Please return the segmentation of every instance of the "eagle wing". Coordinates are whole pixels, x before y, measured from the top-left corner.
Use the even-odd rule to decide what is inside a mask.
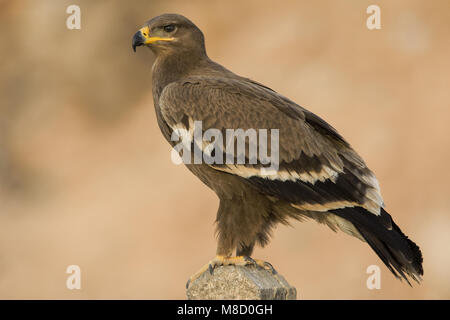
[[[278,129],[278,150],[270,142],[266,152],[278,151],[278,169],[270,174],[261,170],[264,159],[258,152],[257,159],[249,159],[246,153],[245,163],[236,162],[238,153],[233,155],[235,161],[231,163],[208,163],[211,168],[244,178],[261,193],[284,200],[300,210],[322,212],[349,207],[361,207],[378,216],[383,204],[377,180],[359,156],[334,128],[319,117],[272,90],[248,79],[213,78],[209,77],[191,77],[168,85],[162,91],[159,102],[163,119],[172,130],[183,129],[188,132],[193,142],[195,121],[201,121],[203,134],[209,129],[219,129],[225,137],[227,129],[255,129],[259,140],[262,128],[269,132],[274,129]],[[247,152],[252,148],[251,143],[248,138],[245,142]],[[206,153],[207,143],[202,143],[199,147]]]

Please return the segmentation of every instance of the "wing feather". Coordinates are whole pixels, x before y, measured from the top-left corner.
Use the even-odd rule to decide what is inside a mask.
[[[279,170],[269,175],[261,173],[261,159],[255,164],[250,164],[248,157],[244,164],[210,163],[211,168],[241,177],[256,188],[262,193],[288,201],[294,207],[306,210],[325,211],[352,206],[362,206],[370,212],[379,215],[383,202],[376,178],[358,155],[336,130],[322,119],[272,90],[257,83],[240,79],[192,77],[179,82],[172,83],[165,87],[159,100],[162,116],[172,130],[183,126],[192,134],[195,130],[190,126],[197,121],[202,121],[202,132],[214,127],[224,133],[227,129],[254,129],[279,130]],[[197,146],[205,152],[206,143]],[[268,145],[268,153],[272,152],[273,146]],[[246,140],[246,151],[251,147]]]

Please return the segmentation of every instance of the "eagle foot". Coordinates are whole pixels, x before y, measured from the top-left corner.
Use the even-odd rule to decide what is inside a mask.
[[[271,272],[274,276],[275,275],[278,273],[272,265],[272,264],[266,261],[261,260],[257,259],[254,260],[257,266],[261,268]]]
[[[205,265],[193,275],[189,279],[186,284],[186,289],[189,288],[190,283],[191,283],[197,279],[206,272],[208,272],[212,275],[214,273],[214,269],[219,266],[225,266],[229,265],[242,266],[252,265],[259,268],[262,268],[269,271],[273,274],[277,274],[277,272],[270,263],[262,260],[256,259],[256,260],[248,256],[237,256],[233,257],[225,256],[220,256],[218,255],[208,263]]]

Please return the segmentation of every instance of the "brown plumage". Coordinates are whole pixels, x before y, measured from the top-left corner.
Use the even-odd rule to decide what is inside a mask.
[[[178,143],[170,138],[177,129],[183,129],[193,138],[195,121],[202,121],[202,133],[211,128],[217,129],[225,135],[226,129],[279,129],[279,167],[277,171],[268,175],[261,174],[261,161],[251,164],[247,154],[244,163],[216,163],[186,164],[189,170],[217,194],[220,200],[216,221],[218,236],[217,257],[212,264],[255,263],[251,258],[238,259],[251,256],[255,244],[263,246],[268,243],[271,230],[277,223],[286,223],[289,218],[299,219],[310,218],[327,225],[335,231],[339,229],[368,243],[396,277],[403,278],[409,283],[407,276],[418,281],[423,273],[421,252],[417,246],[404,235],[385,210],[376,178],[358,155],[336,130],[319,117],[269,88],[254,81],[237,75],[209,59],[206,53],[203,34],[192,22],[180,15],[167,14],[150,19],[133,37],[133,47],[147,45],[157,56],[152,70],[154,104],[159,126],[166,140],[174,146]],[[192,146],[206,153],[206,143],[197,144],[193,141]],[[224,152],[225,159],[227,150],[213,149],[217,152]],[[250,148],[250,141],[246,140],[246,151]],[[235,249],[237,258],[230,258]],[[269,152],[275,147],[270,144]]]

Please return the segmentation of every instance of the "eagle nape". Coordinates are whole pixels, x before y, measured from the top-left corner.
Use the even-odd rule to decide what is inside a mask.
[[[260,142],[260,132],[266,132],[265,140],[271,130],[277,130],[277,152],[277,170],[269,174],[263,174],[264,162],[259,153],[255,158],[257,163],[238,162],[236,154],[230,163],[204,162],[199,163],[185,162],[186,167],[205,184],[216,193],[220,200],[216,220],[218,239],[216,257],[191,277],[191,282],[207,271],[213,271],[217,265],[256,265],[270,270],[270,264],[249,258],[255,245],[263,247],[268,244],[272,231],[277,224],[287,224],[290,219],[302,220],[310,219],[327,226],[334,231],[339,230],[368,244],[395,277],[406,280],[409,285],[411,279],[420,282],[423,271],[422,253],[418,246],[405,235],[386,210],[377,178],[350,144],[327,122],[315,114],[266,86],[248,78],[237,75],[209,58],[206,52],[204,34],[194,23],[185,17],[177,14],[164,14],[149,20],[132,38],[132,48],[147,46],[156,56],[152,69],[153,102],[157,121],[163,136],[173,148],[179,143],[172,140],[172,133],[184,130],[189,141],[194,141],[194,133],[199,128],[203,137],[209,129],[220,131],[254,129]],[[198,147],[203,154],[208,154],[209,143],[199,143]],[[231,256],[236,249],[236,257]],[[215,155],[223,154],[219,150]]]

